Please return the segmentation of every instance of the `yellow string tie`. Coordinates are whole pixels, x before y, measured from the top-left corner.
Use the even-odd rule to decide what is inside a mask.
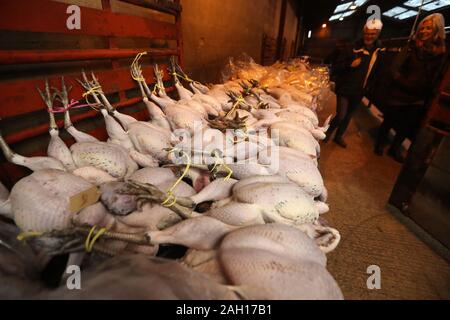
[[[220,161],[220,158],[215,154],[214,153],[214,158],[216,159],[213,167],[211,168],[210,172],[214,172],[214,171],[218,165],[219,166],[222,163],[218,162]]]
[[[16,239],[19,241],[23,241],[28,238],[33,237],[38,237],[44,234],[43,232],[29,231],[25,232],[21,232],[21,233],[17,235]]]
[[[224,181],[228,181],[231,177],[233,173],[232,169],[225,164],[222,164],[222,165],[228,172],[227,176],[224,179]]]
[[[176,76],[183,79],[188,82],[191,83],[201,84],[201,83],[197,81],[192,79],[188,76],[186,74],[186,76],[179,74],[176,72],[172,72],[172,75],[175,76]]]
[[[94,87],[93,87],[84,93],[83,92],[82,97],[88,97],[86,96],[91,95],[95,93],[102,93],[101,88],[102,90],[101,86],[96,86]]]
[[[167,191],[167,197],[161,204],[166,207],[172,207],[177,202],[177,198],[172,191]]]
[[[143,77],[135,73],[138,71],[138,62],[141,58],[142,56],[147,54],[147,52],[140,52],[142,53],[138,53],[134,59],[131,65],[131,75],[133,79],[140,82],[144,82],[145,80]],[[136,72],[135,71],[136,69]]]
[[[163,206],[170,207],[176,204],[176,197],[173,192],[174,190],[182,180],[187,174],[190,168],[191,164],[191,160],[188,154],[182,150],[181,150],[183,157],[185,156],[187,160],[187,164],[182,174],[167,192],[167,197],[162,203]],[[176,151],[175,150],[174,148],[171,152],[172,152]]]
[[[157,89],[158,89],[162,91],[163,91],[163,88],[158,84],[160,83],[155,83],[154,87],[152,91],[152,95],[156,95],[156,93]]]
[[[100,94],[104,93],[103,92],[101,86],[95,86],[93,87],[82,94],[82,97],[85,98],[86,101],[89,106],[93,109],[97,111],[99,111],[99,109],[95,107],[96,103],[93,103],[89,101],[88,97],[97,93]]]
[[[239,96],[236,101],[233,105],[231,109],[226,115],[226,117],[227,117],[232,114],[233,114],[237,107],[240,103],[246,103],[246,102],[243,98],[242,96]]]
[[[100,236],[106,232],[106,228],[100,228],[91,241],[91,238],[95,231],[96,227],[97,226],[93,226],[90,231],[87,238],[86,237],[85,245],[85,249],[87,252],[91,252],[93,248],[95,243],[99,238]]]
[[[227,176],[224,177],[224,181],[226,181],[230,179],[233,173],[232,169],[224,163],[220,163],[220,164],[214,165],[213,169],[211,169],[211,172],[214,171],[215,167],[218,165],[218,166],[223,168],[228,171],[228,172]]]
[[[233,173],[232,169],[230,168],[224,163],[222,161],[216,153],[214,153],[214,157],[216,160],[214,164],[214,165],[210,171],[211,172],[213,172],[217,167],[221,167],[225,168],[228,172],[227,176],[224,178],[224,182],[225,181],[229,180]]]

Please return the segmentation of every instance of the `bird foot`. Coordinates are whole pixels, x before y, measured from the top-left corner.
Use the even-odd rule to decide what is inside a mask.
[[[121,194],[134,195],[136,198],[138,210],[141,210],[143,205],[147,203],[152,202],[160,203],[164,202],[167,197],[167,195],[158,189],[158,188],[151,184],[145,183],[130,180],[126,182],[126,186],[124,189],[117,191]]]

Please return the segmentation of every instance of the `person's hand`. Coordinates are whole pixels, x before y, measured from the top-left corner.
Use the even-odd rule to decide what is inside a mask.
[[[361,58],[357,58],[352,62],[351,67],[354,68],[358,67],[361,63],[362,59]]]

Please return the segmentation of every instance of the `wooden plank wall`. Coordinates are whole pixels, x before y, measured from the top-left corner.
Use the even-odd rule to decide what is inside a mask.
[[[83,101],[82,94],[83,90],[76,80],[81,78],[81,69],[95,72],[105,92],[113,105],[141,120],[148,118],[135,82],[130,75],[129,66],[137,53],[147,51],[147,55],[142,57],[143,72],[149,84],[154,82],[152,64],[157,63],[162,67],[165,82],[170,80],[167,68],[169,56],[175,55],[182,62],[182,44],[180,24],[181,8],[179,1],[155,0],[98,0],[88,1],[82,0],[60,1],[36,0],[24,2],[11,0],[1,0],[0,5],[0,126],[3,135],[14,151],[26,155],[45,155],[48,142],[48,116],[46,108],[35,87],[43,88],[45,79],[53,86],[60,87],[60,80],[63,75],[67,86],[74,86],[69,95],[70,99]],[[73,122],[78,128],[102,139],[107,139],[103,121],[96,111],[89,109],[77,109],[71,113]],[[20,178],[29,173],[27,169],[18,167],[8,163],[0,155],[0,180],[9,187]],[[66,12],[69,5],[75,3],[81,8],[81,29],[68,30],[66,21],[70,14]],[[68,145],[75,142],[61,129],[62,136]],[[63,126],[62,116],[57,115],[58,125]],[[173,89],[168,81],[169,90]]]

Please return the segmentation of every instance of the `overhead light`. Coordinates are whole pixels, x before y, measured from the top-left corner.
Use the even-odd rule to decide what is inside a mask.
[[[450,0],[438,0],[440,1],[435,1],[423,6],[423,10],[427,11],[431,11],[439,9],[450,5]]]
[[[368,0],[357,0],[353,2],[355,3],[354,4],[358,7],[359,7],[366,3]]]
[[[308,39],[310,39],[312,35],[312,31],[310,29],[308,32]]]
[[[343,21],[345,19],[341,16],[339,19],[339,21]]]
[[[349,9],[354,10],[358,7],[354,4],[350,6]]]
[[[346,17],[351,15],[356,11],[352,10],[354,11],[348,11],[343,13],[342,16],[342,17]]]
[[[426,4],[432,1],[435,1],[433,0],[410,0],[404,3],[405,6],[414,7],[420,7],[422,3],[422,1],[423,1],[424,4]]]
[[[410,10],[408,11],[403,13],[399,15],[395,16],[396,19],[403,20],[417,15],[419,13],[416,11]]]
[[[338,5],[334,11],[334,13],[337,13],[345,11],[351,6],[353,2],[349,2],[347,3],[343,3],[345,4]]]
[[[393,17],[399,14],[406,12],[408,9],[401,7],[399,7],[397,6],[383,13],[383,15],[389,17]]]
[[[328,25],[324,23],[323,25],[322,23],[322,28],[326,28],[327,26]]]
[[[341,16],[341,14],[336,14],[338,15],[334,15],[329,18],[329,22],[330,21],[338,20]]]

